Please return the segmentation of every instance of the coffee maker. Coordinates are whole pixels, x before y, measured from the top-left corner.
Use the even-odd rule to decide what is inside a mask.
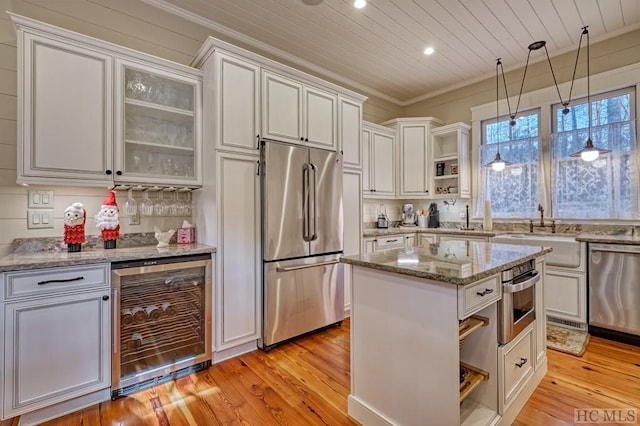
[[[439,213],[438,208],[436,203],[435,202],[430,204],[429,208],[428,225],[429,228],[438,228],[439,226]]]
[[[403,207],[403,212],[402,216],[403,220],[402,222],[402,226],[416,226],[417,216],[416,212],[415,212],[413,204],[404,204]]]

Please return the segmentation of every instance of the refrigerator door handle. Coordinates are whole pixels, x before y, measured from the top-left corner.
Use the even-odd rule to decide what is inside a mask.
[[[316,166],[310,162],[310,167],[313,173],[313,187],[312,185],[313,191],[313,233],[310,237],[310,241],[314,241],[318,238],[317,231],[317,202],[316,204],[317,196],[317,181],[316,183],[317,170]]]
[[[311,221],[309,208],[310,184],[310,172],[311,166],[308,162],[303,165],[302,181],[303,191],[303,233],[302,237],[305,242],[311,241],[310,236],[310,221]]]
[[[310,264],[305,264],[288,267],[277,267],[276,270],[278,272],[287,272],[314,267],[330,265],[339,263],[339,260],[334,260],[330,261],[322,262]]]

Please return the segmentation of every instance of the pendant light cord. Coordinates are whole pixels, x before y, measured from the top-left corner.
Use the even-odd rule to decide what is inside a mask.
[[[502,67],[501,58],[498,58],[496,64],[496,129],[497,151],[498,156],[499,154],[500,137],[499,132],[499,80],[498,67]],[[504,71],[503,76],[504,78]],[[508,96],[507,101],[508,103]]]
[[[581,35],[581,39],[582,41],[582,36],[586,34],[587,44],[586,54],[587,56],[587,92],[588,114],[588,141],[592,141],[591,140],[592,114],[591,109],[592,108],[590,100],[590,47],[588,26],[584,26]]]

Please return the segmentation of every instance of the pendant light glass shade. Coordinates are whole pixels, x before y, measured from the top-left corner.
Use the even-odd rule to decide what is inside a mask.
[[[589,162],[596,160],[600,156],[598,155],[608,153],[611,151],[602,149],[595,148],[592,141],[590,137],[586,141],[585,147],[581,150],[571,154],[571,157],[579,157],[583,160]]]
[[[499,152],[497,152],[494,160],[486,164],[485,163],[485,167],[490,167],[495,171],[499,172],[505,169],[506,166],[510,166],[514,163],[503,161]]]
[[[581,36],[586,35],[587,75],[587,100],[588,122],[588,137],[585,143],[585,147],[581,150],[571,154],[570,157],[580,157],[583,161],[591,162],[597,159],[602,154],[608,153],[611,151],[594,147],[593,142],[591,138],[592,116],[590,96],[590,47],[588,26],[584,26]],[[576,63],[577,65],[577,58]]]

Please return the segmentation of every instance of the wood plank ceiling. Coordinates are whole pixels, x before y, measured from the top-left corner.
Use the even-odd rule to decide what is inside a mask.
[[[265,44],[274,48],[273,54],[283,56],[317,73],[402,105],[489,77],[495,72],[495,59],[501,57],[506,69],[512,69],[524,65],[531,41],[545,40],[551,56],[577,49],[582,25],[589,25],[591,43],[640,28],[640,0],[370,0],[364,9],[353,8],[352,0],[323,0],[317,5],[308,5],[302,0],[142,0],[149,3],[197,21],[246,43],[264,49]],[[532,61],[545,59],[543,50],[532,52]],[[426,46],[432,46],[436,52],[430,56],[422,54]]]

